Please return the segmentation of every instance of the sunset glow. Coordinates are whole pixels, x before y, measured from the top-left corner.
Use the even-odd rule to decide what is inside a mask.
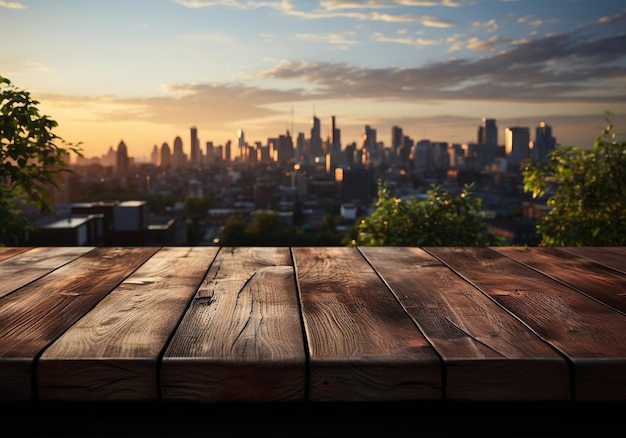
[[[361,138],[365,124],[377,129],[380,140],[389,144],[392,125],[399,125],[413,138],[463,143],[475,141],[477,128],[483,116],[497,119],[503,145],[506,126],[550,124],[559,143],[588,147],[603,127],[603,112],[614,111],[616,128],[626,129],[626,7],[621,0],[579,1],[432,0],[351,2],[342,0],[306,1],[140,0],[128,1],[38,0],[0,1],[0,74],[33,94],[43,112],[59,122],[58,134],[70,142],[81,142],[86,156],[100,156],[123,140],[134,157],[145,160],[154,146],[181,136],[188,151],[190,126],[197,126],[201,146],[209,140],[218,145],[237,140],[237,129],[243,129],[249,142],[264,142],[285,132],[310,134],[312,115],[319,117],[325,134],[330,116],[335,116],[344,146]]]

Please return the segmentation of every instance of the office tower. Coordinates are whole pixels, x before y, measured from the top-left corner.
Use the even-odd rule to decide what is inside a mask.
[[[301,132],[297,135],[296,141],[295,152],[295,158],[296,162],[303,162],[304,158],[304,154],[306,142],[305,134]]]
[[[120,141],[117,148],[116,157],[116,171],[119,176],[125,176],[129,174],[130,168],[128,153],[127,147],[124,141]]]
[[[277,152],[277,161],[282,164],[284,164],[294,159],[294,152],[293,141],[290,133],[287,131],[286,135],[279,135],[279,136],[276,142]]]
[[[217,149],[212,141],[207,141],[205,144],[205,164],[213,164],[218,162],[222,159],[221,155],[221,151]]]
[[[391,140],[392,156],[392,160],[399,156],[399,150],[403,145],[403,128],[396,126],[392,126],[391,131]]]
[[[320,119],[313,115],[313,125],[311,129],[311,134],[309,146],[309,154],[310,158],[320,157],[324,155],[322,148],[321,131]]]
[[[536,127],[535,136],[535,141],[533,147],[533,159],[536,161],[547,161],[549,152],[555,149],[556,139],[552,135],[552,127],[544,122],[543,121]]]
[[[330,121],[329,127],[328,144],[328,150],[327,152],[332,154],[340,152],[341,150],[340,130],[336,126],[336,121],[335,116],[331,116]]]
[[[409,164],[411,153],[413,149],[414,145],[413,139],[408,136],[403,136],[401,143],[398,147],[394,146],[392,150],[395,149],[395,153],[392,159],[396,161],[403,166],[408,166]]]
[[[497,154],[498,138],[498,134],[496,120],[491,118],[482,118],[482,123],[478,130],[478,144],[487,146],[484,149],[486,155],[483,160],[484,164],[489,165],[494,162]]]
[[[245,135],[243,130],[238,128],[237,133],[237,141],[238,153],[241,160],[243,162],[247,154],[246,147]]]
[[[224,152],[224,159],[226,162],[230,162],[232,157],[231,156],[231,140],[228,140],[225,145]]]
[[[155,165],[158,165],[159,159],[159,150],[157,145],[154,145],[150,156],[150,162]]]
[[[171,151],[168,144],[165,142],[161,145],[159,165],[162,167],[170,167],[172,163],[172,160]]]
[[[191,144],[190,161],[192,165],[195,164],[199,164],[200,160],[200,155],[199,141],[197,135],[197,128],[192,126],[190,130],[191,138],[190,137]]]
[[[505,150],[508,161],[508,168],[511,170],[519,170],[519,167],[522,161],[530,157],[530,132],[528,127],[508,127],[505,131]]]
[[[432,168],[433,162],[432,152],[431,141],[427,139],[424,139],[417,142],[414,147],[413,155],[413,159],[416,170],[417,169],[423,170]]]
[[[187,160],[187,156],[185,154],[183,150],[183,145],[181,137],[177,136],[174,141],[173,145],[172,162],[172,167],[181,167],[185,165]]]

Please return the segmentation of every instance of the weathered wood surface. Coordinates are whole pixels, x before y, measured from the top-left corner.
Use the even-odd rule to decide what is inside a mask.
[[[479,290],[462,279],[431,255],[419,248],[367,247],[360,250],[385,281],[443,359],[446,385],[446,398],[450,400],[500,400],[517,401],[540,400],[566,400],[570,399],[568,369],[566,360],[525,326]]]
[[[0,278],[2,281],[0,284],[0,297],[1,297],[47,274],[65,264],[73,260],[93,248],[87,247],[61,247],[55,248],[41,247],[22,252],[13,252],[14,256],[7,258],[0,262]]]
[[[355,248],[315,248],[292,248],[302,304],[304,325],[309,346],[310,364],[310,399],[321,401],[337,400],[341,401],[372,400],[442,399],[441,365],[436,353],[381,280]]]
[[[626,316],[555,279],[547,276],[504,255],[505,249],[471,248],[425,248],[470,283],[487,294],[522,321],[545,341],[564,354],[573,365],[574,394],[575,400],[588,401],[615,400],[626,401]],[[565,268],[562,273],[557,275],[567,275]],[[624,294],[624,290],[615,292]]]
[[[103,299],[96,307],[70,328],[44,352],[38,363],[39,397],[43,400],[114,400],[157,401],[159,397],[157,385],[159,356],[199,286],[217,252],[216,248],[199,247],[191,248],[174,247],[161,249]]]
[[[494,248],[499,252],[561,282],[572,288],[581,292],[626,314],[626,276],[614,269],[588,259],[579,257],[570,252],[563,251],[558,248],[536,248],[508,247],[506,248]]]
[[[201,247],[89,248],[0,248],[0,401],[102,401],[223,402],[438,401],[525,401],[626,402],[626,248],[405,248],[293,247],[233,248]]]
[[[0,247],[0,261],[29,250],[30,249],[32,248],[28,247]]]
[[[32,386],[35,361],[44,350],[109,293],[135,269],[156,252],[158,248],[96,248],[70,263],[66,264],[43,277],[3,297],[0,302],[0,395],[0,400],[14,399],[27,400],[37,396],[36,391]]]
[[[626,273],[626,247],[567,247],[561,249],[577,255],[581,257],[589,259],[605,265],[616,270]]]
[[[293,266],[288,248],[225,248],[220,251],[201,285],[163,357],[161,368],[162,398],[166,401],[305,401],[306,361]]]

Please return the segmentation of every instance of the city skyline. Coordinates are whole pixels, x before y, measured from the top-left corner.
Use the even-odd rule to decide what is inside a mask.
[[[328,137],[324,138],[319,117],[313,116],[311,132],[275,136],[265,141],[247,141],[244,130],[238,130],[236,143],[228,139],[227,144],[216,144],[210,140],[202,145],[197,136],[198,129],[195,125],[189,128],[188,133],[189,138],[185,142],[184,135],[177,135],[172,142],[166,141],[154,145],[148,156],[136,156],[123,139],[116,145],[111,145],[106,152],[98,156],[84,156],[77,160],[73,157],[72,162],[83,164],[99,160],[112,164],[120,157],[119,150],[123,149],[122,155],[136,163],[150,162],[161,165],[163,159],[176,167],[188,164],[207,164],[216,160],[227,162],[244,160],[248,161],[248,148],[268,147],[273,148],[278,147],[279,137],[291,138],[290,144],[294,153],[298,148],[297,143],[300,136],[304,139],[302,157],[294,157],[296,162],[326,155],[330,151],[340,152],[347,149],[346,145],[339,147],[339,143],[333,143],[332,131],[336,142],[340,141],[341,129],[336,126],[336,116],[330,116]],[[461,143],[449,142],[443,139],[435,141],[414,138],[400,126],[394,125],[391,129],[390,142],[382,139],[376,128],[368,125],[364,126],[364,136],[360,142],[353,142],[357,150],[374,146],[366,142],[365,138],[375,139],[376,143],[392,150],[394,154],[398,154],[397,149],[404,145],[405,140],[411,141],[411,148],[407,155],[413,155],[414,148],[422,144],[446,144],[453,148],[461,146],[468,155],[473,147],[480,144],[504,148],[506,155],[512,155],[510,131],[526,131],[526,138],[525,144],[517,140],[516,163],[525,158],[520,148],[527,150],[528,156],[539,160],[551,149],[560,144],[557,138],[553,136],[553,127],[544,120],[533,126],[513,126],[499,127],[496,118],[482,118],[475,125],[476,136],[473,140]],[[490,150],[487,160],[493,163],[495,150]],[[320,144],[312,142],[313,135],[319,135]],[[278,157],[274,157],[271,161],[276,161]],[[224,156],[230,152],[230,157]],[[219,159],[215,154],[221,155]],[[502,142],[497,140],[504,138]],[[167,157],[163,158],[165,152]]]
[[[533,129],[543,121],[551,125],[560,144],[590,147],[604,125],[604,111],[613,111],[616,128],[626,129],[626,35],[622,30],[626,21],[626,8],[620,0],[582,1],[415,0],[354,2],[335,0],[304,3],[182,0],[86,2],[78,1],[0,0],[0,36],[11,43],[0,46],[0,73],[40,102],[40,109],[60,124],[56,132],[69,142],[81,142],[86,156],[100,156],[123,141],[136,157],[149,157],[152,148],[181,137],[190,151],[188,132],[195,125],[201,150],[208,140],[218,145],[237,142],[237,130],[243,130],[249,143],[262,142],[289,131],[294,138],[300,133],[310,134],[312,117],[320,118],[322,138],[326,140],[331,116],[335,116],[343,147],[360,139],[367,124],[377,130],[379,139],[389,146],[392,126],[398,125],[415,140],[426,139],[465,144],[476,140],[477,119],[497,119],[501,145],[506,126],[527,126]]]

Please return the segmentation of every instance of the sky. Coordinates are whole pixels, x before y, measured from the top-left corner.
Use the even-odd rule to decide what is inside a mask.
[[[85,157],[100,157],[123,141],[136,160],[147,159],[152,149],[181,136],[185,153],[190,153],[190,127],[196,127],[202,150],[208,140],[217,146],[231,140],[235,145],[239,128],[251,145],[290,132],[294,139],[300,132],[309,138],[314,115],[320,119],[323,140],[327,135],[330,117],[334,115],[343,147],[362,138],[366,124],[377,131],[377,140],[389,145],[394,124],[412,139],[460,143],[477,142],[477,130],[483,117],[496,119],[501,145],[506,127],[528,126],[534,139],[534,129],[542,121],[550,125],[559,145],[590,147],[605,125],[605,112],[610,110],[615,128],[626,130],[626,3],[622,0],[337,0],[304,1],[188,0],[0,0],[0,74],[39,102],[40,111],[58,122],[57,134],[70,143],[80,143]]]

